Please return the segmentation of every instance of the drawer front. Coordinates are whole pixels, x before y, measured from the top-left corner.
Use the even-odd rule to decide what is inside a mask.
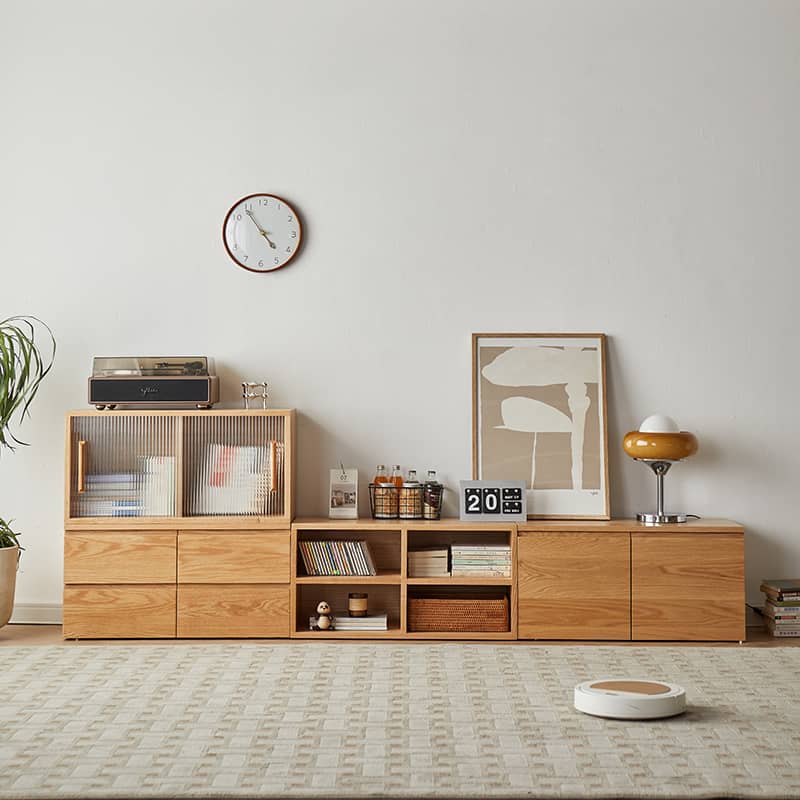
[[[180,531],[178,537],[178,583],[232,584],[236,583],[245,584],[290,583],[290,531],[225,531],[211,532]]]
[[[632,533],[632,635],[637,640],[671,640],[728,641],[745,640],[744,543],[743,534],[692,534],[688,533],[648,534]]]
[[[290,591],[288,585],[264,585],[222,584],[208,585],[179,584],[178,592],[177,637],[216,638],[228,638],[245,637],[257,638],[288,637],[290,625]]]
[[[67,585],[64,590],[63,638],[174,638],[176,629],[176,586],[172,585],[85,586]]]
[[[176,576],[176,532],[81,532],[67,531],[65,535],[64,556],[64,581],[68,584],[139,584],[174,583]]]
[[[532,533],[519,534],[517,541],[518,565],[518,638],[523,639],[561,639],[624,640],[630,638],[630,538],[627,532],[590,533],[576,532]]]

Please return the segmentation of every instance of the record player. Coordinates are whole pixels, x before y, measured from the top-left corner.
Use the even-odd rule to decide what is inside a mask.
[[[199,356],[186,357],[97,357],[93,359],[93,371],[88,383],[89,403],[99,410],[115,408],[119,405],[132,406],[187,407],[210,408],[219,401],[219,380],[213,373],[213,360]]]

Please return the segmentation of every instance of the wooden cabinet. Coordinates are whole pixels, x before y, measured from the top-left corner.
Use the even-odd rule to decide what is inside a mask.
[[[630,607],[630,538],[627,533],[614,531],[603,533],[556,531],[527,532],[518,536],[518,566],[519,638],[542,639],[583,639],[600,640],[629,639],[631,632]]]
[[[632,598],[632,638],[638,640],[745,640],[744,550],[743,535],[736,533],[633,533],[631,537]]]
[[[745,639],[744,530],[734,522],[711,519],[669,525],[647,526],[628,519],[603,522],[531,522],[518,526],[519,638],[542,639],[620,639],[672,641],[736,641]]]
[[[210,411],[106,411],[76,412],[68,414],[66,447],[64,638],[227,637],[289,636],[290,526],[293,515],[294,410]]]

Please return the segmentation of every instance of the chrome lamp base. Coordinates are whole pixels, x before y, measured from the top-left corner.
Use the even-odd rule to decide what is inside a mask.
[[[687,515],[680,513],[653,513],[641,512],[636,515],[637,521],[648,524],[683,523],[687,521]]]
[[[671,523],[685,523],[687,520],[687,515],[682,513],[668,513],[664,511],[664,477],[671,467],[672,462],[659,460],[648,460],[640,459],[647,463],[656,475],[657,483],[657,510],[655,513],[649,512],[641,512],[637,514],[637,521],[647,524],[653,525]]]

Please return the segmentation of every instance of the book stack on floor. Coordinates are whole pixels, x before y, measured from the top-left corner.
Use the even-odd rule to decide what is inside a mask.
[[[367,542],[363,540],[328,540],[326,541],[300,541],[298,545],[306,571],[309,576],[374,576],[378,574]]]
[[[771,579],[762,581],[761,590],[765,595],[765,604],[763,612],[766,628],[774,637],[800,637],[800,579],[784,579],[780,580]]]
[[[338,615],[334,616],[333,625],[333,629],[339,631],[384,631],[388,630],[388,615],[385,611],[384,613],[375,615],[358,617],[351,617],[347,615]],[[317,618],[312,616],[309,621],[310,630],[315,630]]]
[[[493,545],[465,543],[451,545],[452,567],[452,577],[470,576],[491,577],[511,577],[511,545]]]
[[[449,547],[431,547],[415,550],[408,550],[408,575],[415,578],[434,577],[445,577],[450,575],[448,565]]]

